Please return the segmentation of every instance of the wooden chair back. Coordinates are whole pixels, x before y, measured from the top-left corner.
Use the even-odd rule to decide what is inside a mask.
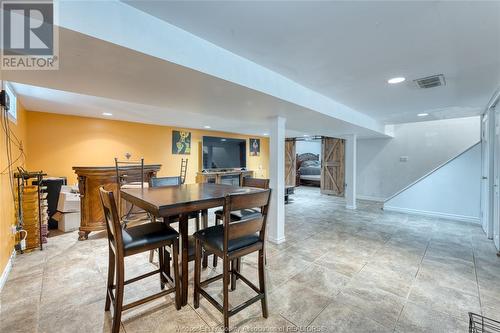
[[[119,188],[124,185],[132,183],[140,183],[141,188],[145,187],[144,186],[144,158],[142,158],[138,161],[119,161],[116,157],[115,160],[116,181]],[[131,167],[140,167],[141,171],[139,177],[131,177],[128,173]]]
[[[150,187],[154,187],[152,188],[159,187],[172,186],[181,185],[182,181],[180,176],[173,176],[171,177],[152,177],[150,180]]]
[[[121,187],[127,185],[134,184],[134,186],[140,185],[141,189],[144,189],[144,158],[142,158],[138,161],[119,161],[116,157],[114,158],[115,164],[116,179],[117,189],[116,195],[119,203],[118,209],[118,213],[121,218],[124,214],[123,209],[125,208],[122,203],[120,191]],[[130,168],[136,168],[140,166],[140,174],[138,178],[135,174],[130,175]],[[133,211],[130,209],[129,213]]]
[[[252,187],[264,189],[269,189],[269,179],[262,179],[250,177],[244,177],[242,186],[245,187]]]
[[[122,228],[121,223],[117,209],[115,200],[113,192],[107,191],[101,186],[99,190],[100,197],[105,219],[108,238],[109,244],[113,248],[117,256],[119,251],[120,255],[123,248]]]
[[[246,194],[236,194],[225,196],[224,213],[224,251],[227,252],[228,241],[234,239],[258,233],[261,241],[265,241],[265,236],[267,215],[271,189],[267,189],[261,192]],[[256,208],[260,208],[262,213],[252,215],[241,220],[232,222],[230,214],[232,211],[248,209],[253,209]]]

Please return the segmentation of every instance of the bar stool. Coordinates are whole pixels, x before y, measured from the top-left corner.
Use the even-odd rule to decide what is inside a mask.
[[[252,187],[264,189],[269,189],[269,179],[263,179],[248,177],[243,178],[243,182],[242,187]],[[255,209],[242,209],[242,210],[231,212],[231,221],[239,221],[244,217],[248,217],[252,215],[259,214],[261,210]],[[219,225],[221,220],[223,219],[223,210],[217,210],[214,212],[215,216],[215,225]],[[216,267],[218,259],[214,254],[213,259],[213,267]],[[242,264],[238,260],[237,265],[239,266]]]
[[[119,333],[122,310],[124,311],[147,302],[174,292],[176,309],[179,310],[181,305],[178,259],[179,243],[179,234],[172,228],[162,223],[148,223],[128,228],[124,228],[121,223],[113,193],[105,190],[102,186],[99,190],[107,229],[109,252],[109,260],[105,311],[109,311],[112,303],[114,312],[112,327],[112,333]],[[147,273],[124,281],[124,257],[148,251],[158,249],[159,255],[159,269]],[[156,274],[160,274],[160,282],[161,292],[123,305],[124,286]],[[174,273],[174,282],[170,278],[166,268],[170,264],[166,262],[166,247],[172,247],[172,253]],[[167,283],[174,285],[169,289],[164,290]]]
[[[268,315],[265,281],[265,271],[264,256],[266,223],[270,193],[270,189],[258,193],[226,195],[223,210],[223,225],[217,225],[198,231],[194,235],[196,241],[195,254],[194,299],[194,307],[198,308],[201,294],[224,315],[224,332],[229,331],[229,317],[237,313],[257,301],[261,300],[262,314],[265,319]],[[243,256],[258,251],[259,288],[241,274],[235,266],[234,262]],[[228,295],[230,278],[231,284],[236,283],[236,276],[258,294],[253,298],[229,310]],[[223,273],[201,282],[201,262],[203,249],[223,259]],[[221,278],[223,279],[223,305],[219,303],[202,288]],[[230,212],[248,209],[252,209],[260,207],[260,213],[244,217],[238,221],[232,221]],[[233,263],[230,270],[230,262]]]

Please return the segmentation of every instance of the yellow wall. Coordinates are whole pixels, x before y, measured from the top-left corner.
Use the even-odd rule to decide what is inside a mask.
[[[201,171],[201,140],[204,135],[229,137],[234,138],[250,138],[248,136],[210,131],[191,129],[192,137],[191,155],[172,155],[172,130],[177,128],[118,121],[36,112],[27,112],[27,138],[29,146],[27,164],[28,170],[42,170],[52,176],[66,176],[70,184],[76,183],[76,177],[72,169],[73,166],[114,166],[114,156],[124,160],[124,155],[128,152],[132,154],[131,161],[144,157],[146,164],[163,164],[158,175],[163,176],[174,176],[179,174],[181,159],[187,157],[189,161],[186,183],[194,183],[196,172]],[[249,156],[247,147],[247,168],[256,171],[255,177],[268,177],[269,142],[267,138],[261,137],[261,157]]]
[[[6,142],[5,133],[3,129],[0,132],[0,192],[0,274],[2,273],[8,261],[13,249],[14,243],[14,237],[11,233],[11,225],[16,224],[14,203],[11,190],[8,171],[3,170],[7,167]],[[18,115],[17,124],[11,121],[9,123],[12,130],[22,143],[26,152],[26,117],[27,113],[19,102],[17,111]],[[13,157],[14,161],[19,155],[21,151],[12,143]],[[19,166],[24,165],[24,159],[21,158],[13,167],[14,171]]]
[[[175,155],[171,154],[172,134],[172,127],[149,125],[127,122],[25,111],[19,102],[17,125],[10,121],[11,127],[18,138],[22,141],[26,155],[26,168],[31,171],[42,170],[50,176],[66,176],[70,184],[76,184],[76,176],[72,170],[72,166],[114,166],[114,156],[123,159],[126,152],[132,154],[132,159],[145,158],[145,163],[162,164],[159,175],[168,176],[178,175],[180,170],[180,162],[182,158],[189,158],[188,172],[186,182],[191,183],[195,182],[195,175],[201,168],[201,138],[205,135],[247,139],[248,136],[226,133],[191,129],[192,137],[192,150],[190,155]],[[15,223],[15,211],[7,173],[0,176],[0,275],[6,265],[14,247],[14,238],[10,232],[11,225]],[[247,156],[247,168],[256,171],[255,177],[268,177],[269,142],[267,138],[261,137],[261,157]],[[7,166],[5,136],[2,131],[0,142],[0,172]],[[14,148],[14,160],[20,152]],[[24,165],[22,158],[16,165]]]

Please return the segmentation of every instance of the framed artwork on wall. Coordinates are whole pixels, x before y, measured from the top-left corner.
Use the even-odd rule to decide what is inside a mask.
[[[249,149],[250,155],[251,156],[260,156],[260,139],[256,138],[250,138],[249,141],[250,151]]]
[[[172,133],[172,154],[190,154],[191,148],[191,132],[173,130]]]

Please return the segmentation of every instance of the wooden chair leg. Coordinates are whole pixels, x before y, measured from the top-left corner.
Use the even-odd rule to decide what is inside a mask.
[[[213,257],[213,266],[214,268],[217,267],[218,258],[217,255],[214,254]],[[216,214],[215,219],[215,225],[219,225],[220,224],[220,220]]]
[[[123,304],[124,286],[124,262],[123,258],[117,258],[116,263],[116,284],[115,293],[114,312],[112,326],[112,333],[119,333],[121,321],[122,308]]]
[[[204,229],[208,227],[208,212],[207,210],[203,210],[202,212],[201,210],[202,221],[201,219],[202,229]],[[208,255],[205,250],[204,252],[203,250],[203,255],[202,266],[203,268],[207,268],[208,266]]]
[[[202,252],[201,243],[197,238],[195,245],[195,261],[194,266],[195,264],[194,271],[194,295],[193,304],[195,309],[199,307],[200,293],[201,265],[201,258]]]
[[[213,258],[213,265],[214,269],[216,266],[217,268],[218,258],[214,253]]]
[[[175,287],[175,297],[176,309],[179,310],[181,309],[181,287],[180,282],[179,265],[178,261],[179,255],[179,241],[175,240],[172,247],[173,247],[173,254],[172,252],[173,261],[174,275],[175,281],[174,279]]]
[[[165,272],[168,277],[172,280],[173,280],[171,274],[171,259],[172,259],[169,251],[165,250],[164,254],[164,258]]]
[[[149,254],[149,263],[153,263],[154,257],[154,251],[156,250],[151,250]],[[156,218],[148,213],[148,215],[150,219],[151,223],[156,223]]]
[[[229,293],[230,273],[229,268],[230,262],[226,254],[223,259],[223,306],[224,328],[224,332],[229,332]]]
[[[234,291],[236,288],[236,274],[232,273],[236,271],[237,271],[237,260],[239,259],[233,259],[231,262],[231,291]]]
[[[203,251],[202,260],[202,268],[204,268],[204,269],[208,267],[208,253],[207,255],[205,251]]]
[[[149,263],[153,263],[154,257],[154,250],[151,250],[149,254]]]
[[[165,251],[163,247],[162,248],[158,248],[159,263],[160,277],[160,284],[161,290],[164,290],[166,281],[162,273],[166,271],[165,268],[165,260],[164,262]]]
[[[265,251],[261,250],[257,253],[259,253],[258,263],[259,283],[260,292],[265,294],[261,301],[262,313],[263,317],[266,318],[268,317],[267,296],[266,288],[265,283],[265,262],[264,264],[265,258],[264,252]]]
[[[199,231],[200,229],[200,216],[199,211],[196,216],[195,221],[196,226],[194,227],[196,227],[196,231]]]
[[[236,261],[236,271],[239,273],[241,273],[241,258],[237,258]],[[240,277],[236,276],[236,280],[240,279],[238,278]]]
[[[107,289],[106,294],[105,311],[109,311],[110,310],[111,300],[109,293],[112,292],[112,287],[114,283],[115,269],[115,255],[111,248],[109,248],[109,257],[108,270]]]

